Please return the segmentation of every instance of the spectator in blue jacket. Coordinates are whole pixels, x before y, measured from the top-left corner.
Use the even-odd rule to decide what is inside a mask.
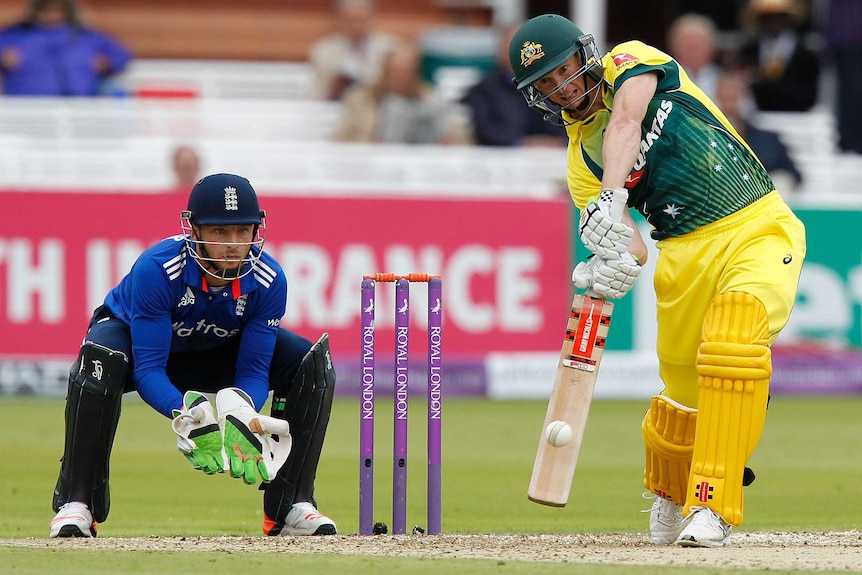
[[[30,0],[29,12],[22,21],[0,30],[0,73],[3,79],[3,94],[18,96],[100,96],[104,80],[123,71],[132,57],[130,50],[108,34],[88,28],[81,22],[74,0]]]

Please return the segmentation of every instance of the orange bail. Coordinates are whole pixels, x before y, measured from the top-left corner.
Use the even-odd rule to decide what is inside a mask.
[[[427,282],[434,278],[438,278],[441,276],[432,274],[420,273],[413,273],[402,275],[391,273],[378,273],[374,274],[363,275],[363,279],[370,279],[379,282],[394,282],[400,279],[405,279],[410,282]]]

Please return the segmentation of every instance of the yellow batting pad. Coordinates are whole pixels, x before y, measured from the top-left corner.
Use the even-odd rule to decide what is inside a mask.
[[[704,320],[702,342],[698,349],[697,364],[699,391],[698,414],[691,471],[684,511],[687,516],[692,506],[707,507],[718,513],[729,525],[740,526],[743,518],[743,474],[746,463],[756,447],[764,428],[770,376],[772,371],[771,353],[768,347],[768,326],[766,310],[760,301],[752,295],[740,292],[729,292],[717,296],[711,303]]]
[[[649,409],[642,424],[642,430],[646,452],[646,464],[644,478],[644,487],[656,495],[682,505],[685,500],[696,429],[697,410],[680,404],[665,396],[659,395],[652,398]]]

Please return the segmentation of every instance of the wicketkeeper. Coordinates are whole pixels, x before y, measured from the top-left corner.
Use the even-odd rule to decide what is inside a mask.
[[[336,523],[317,511],[314,496],[315,477],[330,414],[335,382],[326,333],[315,343],[279,326],[287,301],[287,280],[281,266],[264,250],[265,217],[250,181],[233,174],[213,174],[202,179],[192,188],[187,209],[181,213],[182,234],[164,240],[147,249],[94,313],[78,357],[70,372],[66,411],[65,449],[54,495],[50,537],[96,537],[96,524],[106,521],[110,508],[109,461],[124,392],[137,391],[146,403],[171,420],[178,447],[194,468],[211,475],[225,472],[249,485],[262,484],[264,516],[263,531],[268,535],[335,535]],[[272,396],[270,416],[259,414],[271,390]],[[214,407],[207,394],[216,395]]]
[[[530,107],[566,127],[568,135],[568,185],[573,201],[582,212],[579,235],[593,256],[575,267],[573,280],[577,288],[590,288],[607,298],[621,298],[631,289],[647,259],[647,247],[627,209],[621,223],[615,223],[598,197],[620,187],[628,190],[628,205],[645,216],[659,252],[654,283],[657,301],[657,351],[664,390],[652,400],[642,426],[646,457],[644,486],[654,495],[650,525],[653,543],[716,547],[729,545],[731,528],[743,521],[743,484],[751,479],[745,468],[764,427],[772,365],[769,347],[789,319],[806,250],[805,229],[780,196],[763,165],[727,119],[669,55],[636,40],[619,44],[602,57],[593,39],[564,17],[544,14],[524,23],[514,35],[509,48],[515,83]]]

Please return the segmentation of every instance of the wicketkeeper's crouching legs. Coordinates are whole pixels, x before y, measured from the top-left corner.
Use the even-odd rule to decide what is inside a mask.
[[[285,373],[289,367],[279,365],[274,361],[271,373],[273,392],[271,416],[289,421],[292,440],[292,449],[286,462],[270,482],[261,486],[264,490],[264,532],[269,535],[318,534],[336,534],[335,524],[317,512],[314,497],[314,482],[330,416],[336,378],[331,359],[328,334],[323,334],[304,357],[298,371],[291,381],[286,381]],[[305,513],[304,517],[294,517]]]
[[[78,358],[70,372],[65,420],[66,429],[64,454],[61,461],[61,468],[53,499],[53,510],[58,513],[63,506],[74,502],[86,504],[87,510],[71,510],[66,517],[57,517],[52,523],[50,536],[55,537],[96,536],[94,522],[102,522],[107,518],[110,506],[109,477],[109,458],[120,414],[122,395],[128,372],[128,360],[125,354],[87,340],[82,346]]]

